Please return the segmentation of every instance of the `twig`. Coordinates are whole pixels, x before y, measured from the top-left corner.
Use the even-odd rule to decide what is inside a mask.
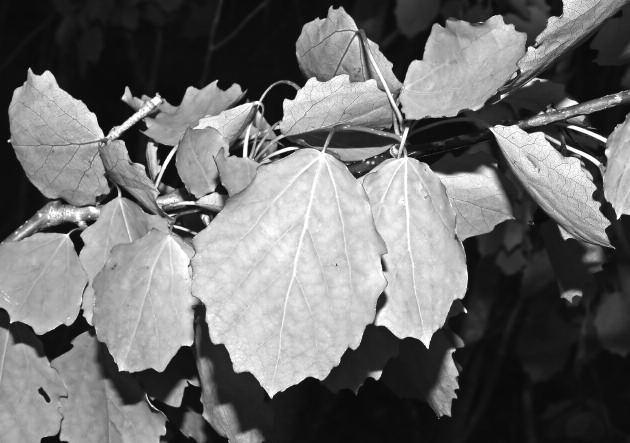
[[[267,6],[270,0],[264,0],[249,13],[232,31],[232,32],[225,37],[220,41],[212,46],[212,50],[215,51],[219,49],[231,41],[235,37],[236,37],[241,30],[263,9]]]
[[[135,112],[135,113],[119,126],[113,127],[102,141],[108,143],[119,138],[125,131],[147,116],[164,101],[158,93],[154,97],[146,101],[142,107]]]
[[[220,19],[223,6],[223,0],[218,0],[217,5],[214,11],[214,16],[211,25],[209,33],[207,46],[203,64],[202,72],[200,77],[199,84],[200,88],[204,86],[209,73],[210,66],[213,53],[215,49],[214,41]]]

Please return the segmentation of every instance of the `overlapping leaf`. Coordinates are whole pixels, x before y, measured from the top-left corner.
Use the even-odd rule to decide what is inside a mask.
[[[8,317],[4,311],[0,311],[0,426],[2,430],[2,441],[10,442],[39,443],[43,437],[56,435],[59,429],[62,416],[59,410],[61,396],[66,396],[66,390],[59,376],[50,366],[49,362],[43,355],[43,347],[40,341],[27,326],[18,323],[10,326]]]
[[[514,26],[505,24],[502,17],[498,15],[492,17],[481,25],[473,25],[464,21],[447,20],[445,28],[435,23],[425,47],[423,59],[412,61],[406,75],[400,98],[406,118],[415,119],[430,117],[454,116],[462,110],[467,109],[475,110],[481,108],[513,74],[518,69],[516,64],[525,52],[526,35],[515,31]]]
[[[248,371],[253,373],[271,396],[309,376],[321,379],[338,363],[345,350],[359,345],[365,326],[373,320],[377,298],[385,285],[380,262],[384,247],[374,227],[366,196],[360,186],[342,163],[327,154],[305,148],[275,163],[259,167],[253,183],[242,192],[229,199],[225,207],[208,227],[194,238],[196,254],[193,260],[193,293],[207,305],[207,319],[213,343],[226,345],[237,372]]]
[[[62,441],[87,443],[120,442],[155,443],[165,432],[165,417],[160,413],[152,412],[139,385],[131,375],[118,372],[105,347],[86,331],[73,340],[71,350],[60,356],[51,363],[57,370],[68,390],[68,397],[61,400],[63,418],[60,437]]]
[[[102,207],[100,215],[97,221],[82,232],[81,235],[84,245],[79,255],[80,261],[87,274],[89,282],[84,292],[82,307],[84,316],[91,325],[92,319],[94,296],[92,285],[94,278],[101,269],[109,256],[111,250],[115,245],[129,243],[145,235],[153,228],[168,232],[168,225],[165,219],[145,213],[135,203],[125,198],[119,197],[112,200]]]
[[[620,218],[622,214],[630,214],[630,113],[622,124],[618,125],[608,139],[606,153],[607,161],[607,165],[603,180],[606,199],[611,203],[616,212],[617,217]]]
[[[249,158],[245,158],[236,156],[226,156],[221,151],[215,158],[216,165],[220,176],[221,183],[227,190],[229,195],[232,196],[243,190],[251,183],[255,176],[259,164],[255,161]]]
[[[228,109],[216,115],[212,115],[201,118],[198,123],[194,128],[195,130],[208,128],[212,128],[218,131],[223,138],[230,144],[237,140],[253,120],[256,114],[258,108],[255,103],[247,103]]]
[[[304,25],[301,33],[296,43],[296,54],[300,68],[307,78],[314,77],[321,81],[327,81],[341,74],[347,74],[351,82],[362,82],[375,78],[382,89],[381,83],[365,54],[365,50],[362,46],[356,24],[350,15],[341,7],[337,9],[329,7],[327,19],[316,19]],[[392,65],[380,51],[378,45],[368,39],[368,47],[378,66],[390,91],[396,93],[402,86],[392,71]]]
[[[56,233],[38,233],[23,240],[15,242],[5,242],[0,244],[0,307],[8,311],[12,322],[19,321],[30,325],[37,334],[43,334],[62,324],[71,324],[78,315],[83,291],[87,281],[87,277],[76,254],[73,243],[68,235]]]
[[[391,126],[393,115],[386,94],[378,89],[374,80],[357,83],[350,83],[348,75],[343,74],[325,82],[321,82],[314,78],[309,79],[293,100],[284,100],[283,107],[284,115],[280,125],[280,129],[284,135],[292,135],[304,133],[316,130],[331,129],[336,126],[346,124],[379,128]]]
[[[36,75],[29,69],[26,82],[15,90],[9,109],[9,117],[12,143],[17,157],[31,182],[48,198],[62,198],[71,204],[82,205],[94,203],[97,196],[108,193],[109,187],[105,178],[103,165],[98,155],[97,141],[104,136],[94,114],[90,112],[83,102],[76,100],[58,86],[54,77],[48,70],[41,75]]]
[[[385,304],[378,312],[376,324],[386,327],[400,338],[414,337],[428,345],[434,332],[444,324],[453,300],[464,296],[467,284],[466,260],[462,245],[455,235],[456,216],[443,186],[438,177],[424,164],[415,159],[405,158],[385,160],[364,178],[363,185],[369,197],[377,230],[385,241],[387,253],[384,257],[387,283]]]
[[[400,30],[402,34],[409,38],[413,37],[422,31],[426,30],[434,21],[440,10],[441,0],[397,0],[394,12],[398,29]]]
[[[143,237],[130,243],[114,247],[103,269],[96,277],[93,283],[95,298],[93,320],[99,340],[105,343],[121,371],[138,371],[151,368],[161,372],[181,346],[191,345],[193,340],[192,320],[193,314],[192,308],[194,301],[190,293],[189,259],[192,254],[191,248],[170,234],[156,230],[152,230]]]
[[[610,247],[610,242],[605,231],[610,224],[600,210],[600,204],[594,197],[596,187],[587,171],[583,168],[577,158],[563,156],[545,140],[544,134],[540,132],[529,134],[516,126],[494,126],[491,130],[495,136],[501,150],[507,159],[512,170],[527,191],[542,209],[571,235],[583,241]]]
[[[195,367],[190,348],[181,348],[175,356],[169,363],[163,372],[158,372],[152,369],[135,374],[145,392],[152,398],[172,407],[176,408],[181,407],[185,389],[190,385],[199,386],[199,381],[196,376]]]

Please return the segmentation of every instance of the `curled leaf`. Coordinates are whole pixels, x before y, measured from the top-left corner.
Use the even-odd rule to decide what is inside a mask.
[[[243,190],[251,183],[255,176],[259,164],[255,161],[249,158],[245,158],[236,156],[226,156],[221,151],[215,158],[215,159],[222,185],[225,187],[231,197],[232,196]]]

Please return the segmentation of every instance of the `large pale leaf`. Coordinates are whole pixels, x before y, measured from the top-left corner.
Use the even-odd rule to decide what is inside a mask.
[[[433,23],[439,12],[441,4],[441,0],[396,0],[396,6],[394,10],[397,26],[401,33],[407,37],[411,38],[428,28]]]
[[[515,31],[514,26],[505,24],[501,15],[492,17],[479,26],[462,21],[448,19],[445,27],[435,23],[425,47],[423,59],[412,61],[406,75],[400,98],[406,119],[418,119],[429,117],[455,116],[464,109],[478,110],[512,75],[517,69],[516,63],[524,55],[526,35]]]
[[[255,176],[259,164],[255,161],[249,158],[245,158],[236,156],[226,156],[221,152],[214,158],[217,166],[221,182],[228,192],[229,195],[232,196],[243,190],[251,183]]]
[[[563,0],[563,14],[559,17],[551,17],[548,21],[546,29],[537,37],[535,45],[528,48],[527,52],[518,63],[520,70],[519,76],[510,87],[520,86],[548,67],[562,55],[585,38],[605,20],[616,13],[622,7],[627,4],[629,0]]]
[[[73,340],[72,349],[54,360],[51,364],[59,373],[68,391],[68,397],[61,400],[63,418],[60,437],[62,441],[88,443],[124,443],[128,442],[141,443],[156,443],[165,432],[165,417],[160,413],[152,412],[139,385],[131,375],[118,372],[105,347],[86,331]]]
[[[623,8],[621,16],[610,19],[601,28],[591,43],[591,48],[598,51],[596,62],[601,65],[622,65],[630,62],[630,5]]]
[[[351,82],[361,82],[375,78],[382,89],[381,82],[366,55],[358,34],[358,28],[351,16],[346,13],[342,6],[337,9],[329,7],[327,19],[316,19],[304,25],[301,33],[296,43],[296,54],[300,68],[307,78],[314,77],[321,81],[326,81],[341,74],[347,74]],[[392,63],[381,53],[377,44],[368,39],[368,47],[378,66],[390,91],[394,93],[400,89],[401,85],[392,70]]]
[[[589,173],[584,169],[577,158],[563,156],[546,141],[543,132],[529,134],[516,126],[495,126],[491,129],[513,172],[537,204],[571,235],[583,241],[610,247],[610,242],[605,232],[610,223],[600,210],[600,203],[593,197],[597,189]]]
[[[105,178],[103,165],[98,155],[98,140],[104,136],[95,116],[82,102],[73,98],[58,86],[54,77],[48,70],[41,75],[36,75],[29,69],[26,82],[15,90],[9,109],[9,118],[11,134],[11,141],[17,157],[31,182],[48,198],[62,198],[71,204],[82,205],[94,203],[97,196],[108,193],[109,187]]]
[[[606,152],[607,164],[603,180],[606,199],[612,204],[618,218],[625,214],[630,214],[630,113],[622,124],[618,125],[608,139]]]
[[[212,128],[218,131],[223,138],[230,144],[237,140],[241,134],[245,131],[247,127],[253,120],[256,114],[258,108],[255,103],[246,103],[226,110],[216,115],[212,115],[201,118],[194,129],[199,129]]]
[[[61,396],[66,396],[66,390],[59,376],[51,367],[43,352],[43,346],[39,340],[27,326],[18,323],[10,326],[7,314],[0,310],[0,428],[2,432],[0,440],[4,442],[39,443],[43,437],[54,435],[58,432],[62,416],[59,410]],[[49,400],[39,392],[41,389]]]
[[[437,176],[424,164],[415,159],[405,158],[385,160],[364,178],[363,185],[369,198],[377,230],[385,241],[387,251],[384,260],[387,283],[385,304],[378,312],[376,324],[386,327],[400,338],[413,337],[421,340],[428,346],[434,332],[443,326],[453,300],[463,297],[467,284],[466,260],[462,244],[455,235],[456,215],[450,203],[444,187]]]
[[[78,315],[83,291],[87,281],[87,277],[76,254],[73,243],[68,235],[57,233],[38,233],[23,240],[15,242],[5,242],[0,244],[0,307],[8,311],[12,322],[19,321],[30,325],[37,334],[43,334],[62,324],[70,325]]]
[[[89,323],[92,324],[92,319],[94,296],[92,285],[94,278],[104,265],[113,246],[120,244],[129,243],[143,236],[153,228],[168,231],[168,225],[165,219],[157,216],[147,214],[133,202],[125,198],[119,197],[112,200],[102,207],[100,215],[97,221],[82,232],[81,235],[84,245],[79,255],[80,261],[87,274],[89,282],[83,295],[83,314]]]
[[[207,305],[207,319],[213,343],[226,345],[237,372],[248,371],[253,373],[271,396],[309,376],[321,379],[338,363],[345,350],[359,345],[365,326],[373,321],[377,297],[385,286],[379,258],[386,250],[374,227],[365,192],[343,164],[329,155],[312,149],[303,149],[277,162],[259,167],[253,183],[242,192],[232,197],[210,225],[194,238],[196,254],[193,260],[193,293]]]
[[[436,172],[446,189],[447,194],[457,215],[456,222],[456,233],[460,240],[490,232],[499,223],[514,218],[510,201],[502,183],[494,159],[489,155],[481,152],[473,154],[467,154],[457,157],[448,154],[432,165],[432,169]]]
[[[180,105],[176,107],[167,104],[160,106],[160,112],[153,118],[146,118],[145,121],[147,126],[146,135],[159,143],[172,146],[178,143],[187,128],[196,126],[202,117],[217,115],[238,101],[242,95],[242,91],[239,85],[235,84],[225,91],[220,89],[217,85],[217,80],[200,90],[193,87],[188,87]]]
[[[190,346],[193,340],[193,299],[190,293],[189,259],[192,254],[190,247],[170,234],[152,229],[148,234],[130,243],[114,247],[103,269],[96,277],[93,283],[95,298],[93,319],[98,338],[106,344],[121,371],[137,371],[152,368],[161,373],[181,346]]]
[[[348,75],[343,74],[325,82],[321,82],[314,78],[309,79],[293,100],[284,100],[283,107],[284,115],[280,125],[280,129],[284,135],[293,135],[323,129],[331,129],[335,126],[345,124],[381,128],[391,126],[393,115],[386,94],[378,89],[374,80],[369,80],[365,82],[350,83]]]
[[[228,145],[227,140],[223,137],[219,131],[211,127],[203,129],[188,129],[180,141],[176,156],[176,166],[180,177],[189,191],[197,197],[200,197],[214,191],[218,183],[219,173],[215,161],[215,157],[222,149],[227,151]]]

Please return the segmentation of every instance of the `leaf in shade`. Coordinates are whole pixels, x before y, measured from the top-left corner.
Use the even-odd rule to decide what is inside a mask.
[[[245,158],[236,156],[225,156],[225,152],[219,152],[215,159],[219,174],[221,183],[227,190],[229,195],[232,196],[243,190],[251,183],[255,176],[259,164],[255,161],[249,158]]]
[[[81,101],[75,99],[59,87],[54,77],[48,70],[41,75],[36,75],[29,68],[26,82],[15,90],[9,109],[9,118],[12,144],[17,157],[31,182],[48,198],[61,198],[74,205],[93,204],[98,196],[109,192],[109,187],[105,178],[103,165],[98,155],[98,142],[104,135],[98,124],[96,117]]]
[[[194,300],[190,293],[189,259],[193,252],[191,248],[170,234],[152,229],[148,234],[130,243],[114,247],[107,262],[94,281],[95,299],[93,321],[99,340],[105,343],[121,371],[139,371],[151,368],[161,373],[181,346],[190,346],[193,340],[192,320]]]
[[[197,197],[200,197],[214,191],[218,183],[219,173],[214,159],[221,149],[227,150],[228,146],[227,140],[215,128],[209,127],[204,129],[187,129],[179,144],[176,156],[176,166],[179,174],[187,189]]]
[[[155,443],[166,432],[164,415],[152,412],[145,399],[145,395],[133,377],[129,374],[119,372],[104,346],[88,333],[84,332],[73,340],[72,349],[54,360],[51,364],[59,373],[68,391],[68,397],[61,400],[63,418],[60,437],[62,441],[87,443],[118,442]]]
[[[374,80],[358,83],[350,83],[346,74],[335,77],[327,82],[320,82],[314,78],[309,79],[293,100],[284,99],[283,106],[284,116],[279,126],[282,133],[289,136],[317,130],[330,129],[338,125],[350,125],[380,128],[391,126],[393,115],[386,94],[377,88]]]
[[[307,78],[314,77],[318,80],[327,81],[341,74],[347,74],[351,82],[363,82],[374,78],[382,90],[382,85],[365,54],[358,32],[357,26],[351,16],[346,13],[343,7],[335,8],[329,7],[327,19],[316,19],[304,25],[301,33],[296,43],[296,54],[300,68]],[[368,47],[378,66],[390,91],[395,94],[402,86],[392,71],[392,63],[381,53],[377,44],[368,39]]]
[[[5,242],[0,244],[0,307],[8,311],[12,322],[20,321],[31,326],[38,335],[44,334],[62,324],[70,325],[77,317],[81,303],[81,297],[87,281],[87,277],[76,254],[72,240],[67,234],[53,233],[37,233],[32,236],[16,242]]]
[[[630,214],[630,181],[630,114],[628,114],[626,120],[615,128],[615,129],[608,138],[606,151],[607,165],[603,180],[605,198],[612,204],[618,218],[625,214]]]
[[[348,350],[343,356],[339,365],[333,369],[330,373],[322,382],[327,388],[336,393],[342,389],[350,389],[356,394],[367,378],[379,379],[383,369],[388,361],[399,353],[399,340],[385,328],[372,325],[368,325],[365,331],[360,346],[355,350]]]
[[[61,396],[67,395],[63,382],[45,357],[42,344],[32,331],[25,325],[18,323],[10,326],[7,314],[0,310],[0,420],[2,431],[2,442],[39,443],[43,437],[54,435],[58,433],[62,416],[59,410]]]
[[[455,235],[456,215],[450,203],[445,190],[437,175],[426,165],[415,159],[405,158],[386,160],[364,177],[363,184],[369,198],[377,230],[385,241],[387,252],[383,258],[387,282],[385,306],[378,311],[376,325],[388,327],[398,338],[414,337],[428,345],[434,332],[443,326],[453,300],[463,297],[467,284],[467,273],[465,253],[462,245]]]
[[[201,118],[198,123],[194,128],[196,130],[208,128],[212,128],[218,131],[222,137],[226,140],[229,145],[235,142],[253,120],[256,114],[258,108],[255,103],[246,103],[230,109],[228,109],[216,115],[212,115]]]
[[[128,192],[146,209],[152,213],[160,215],[164,213],[156,203],[156,199],[159,193],[155,185],[147,176],[144,166],[140,164],[131,162],[127,149],[123,141],[116,140],[105,145],[99,146],[99,152],[109,179],[116,184],[120,186]]]
[[[200,90],[193,87],[188,87],[180,105],[175,107],[167,103],[159,107],[160,112],[154,117],[145,118],[147,129],[144,133],[158,143],[173,146],[177,144],[188,128],[196,126],[202,117],[216,115],[229,108],[241,98],[243,93],[239,85],[235,84],[225,91],[220,89],[217,85],[217,80]]]
[[[440,10],[441,0],[396,0],[396,5],[394,12],[398,29],[408,38],[412,38],[429,27],[435,20]]]
[[[273,413],[270,403],[266,401],[266,394],[254,377],[248,373],[235,373],[226,348],[222,345],[215,345],[210,341],[207,324],[202,319],[195,327],[195,336],[196,360],[202,392],[201,397],[201,402],[203,406],[203,416],[211,425],[215,431],[232,442],[263,442],[273,423]]]
[[[80,261],[87,274],[89,282],[83,294],[83,314],[89,324],[92,324],[94,293],[92,286],[94,278],[102,268],[109,256],[112,247],[121,244],[129,243],[143,236],[153,228],[168,232],[169,227],[165,219],[154,215],[150,215],[146,213],[132,201],[122,197],[118,197],[112,200],[102,207],[100,215],[97,221],[82,232],[81,237],[84,243],[79,256]]]
[[[440,417],[445,415],[450,416],[452,402],[457,396],[455,392],[458,388],[457,378],[459,374],[453,359],[453,354],[456,346],[453,337],[443,329],[435,333],[428,349],[415,339],[406,339],[400,343],[400,351],[399,356],[390,361],[383,371],[381,382],[387,386],[397,395],[403,398],[426,400],[434,411]]]
[[[385,285],[380,259],[385,250],[381,239],[375,230],[365,192],[343,164],[329,155],[312,149],[304,149],[276,162],[259,167],[253,183],[242,192],[231,198],[210,225],[194,238],[196,254],[193,260],[193,294],[207,306],[207,318],[213,343],[227,346],[236,372],[248,371],[253,373],[268,393],[272,395],[310,376],[321,379],[338,363],[345,350],[359,345],[365,326],[373,321],[377,299]]]
[[[518,63],[520,70],[519,77],[508,86],[509,90],[515,88],[525,83],[530,79],[547,68],[561,56],[585,38],[603,22],[614,14],[627,3],[627,0],[563,0],[563,15],[559,17],[552,17],[548,20],[546,29],[537,37],[535,45],[528,48],[527,52]]]
[[[192,357],[190,348],[181,348],[169,363],[163,372],[158,372],[152,369],[134,374],[139,381],[142,387],[150,397],[177,409],[181,406],[186,387],[190,384],[198,385],[195,372],[195,365]]]
[[[186,408],[183,413],[180,428],[180,432],[185,436],[193,439],[197,443],[211,443],[214,441],[213,436],[215,433],[208,422],[203,418],[202,414],[190,408]]]
[[[462,21],[448,19],[445,28],[438,24],[434,24],[425,48],[423,60],[414,60],[409,66],[400,97],[402,108],[407,119],[421,119],[427,117],[445,117],[454,116],[464,109],[478,110],[512,75],[517,69],[517,62],[525,52],[526,35],[515,31],[514,26],[505,24],[502,17],[498,15],[492,17],[482,24],[475,25]]]
[[[495,126],[490,129],[495,136],[502,152],[506,158],[511,169],[533,199],[546,213],[574,237],[583,241],[607,247],[612,247],[605,230],[611,224],[600,211],[600,204],[593,196],[597,189],[587,171],[583,169],[579,160],[573,157],[564,157],[547,142],[542,132],[528,133],[515,126]]]
[[[619,17],[612,18],[607,21],[598,32],[591,44],[591,48],[599,52],[595,61],[602,66],[621,65],[630,62],[630,6],[627,6],[622,9],[622,15]]]
[[[457,215],[456,222],[456,233],[460,240],[490,232],[498,224],[506,220],[513,219],[512,207],[499,175],[495,161],[491,156],[482,152],[471,154],[466,154],[456,157],[450,154],[446,155],[432,165],[432,168],[436,173],[445,187],[448,196]]]
[[[518,0],[510,2],[510,6],[514,9],[515,13],[508,13],[503,15],[506,23],[514,24],[517,31],[523,32],[527,34],[527,46],[534,44],[536,38],[546,27],[550,14],[551,8],[546,0]]]

